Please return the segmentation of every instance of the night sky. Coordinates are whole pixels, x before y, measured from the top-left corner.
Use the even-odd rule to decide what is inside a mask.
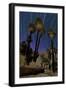
[[[20,12],[19,15],[19,22],[20,36],[20,42],[25,41],[26,41],[27,37],[29,33],[28,30],[28,26],[30,23],[34,23],[37,17],[41,18],[42,22],[43,21],[45,28],[45,33],[42,37],[40,43],[38,51],[41,52],[43,52],[47,50],[50,46],[50,39],[47,34],[47,33],[50,27],[51,29],[52,27],[53,31],[56,31],[56,33],[58,28],[57,24],[58,20],[57,22],[58,18],[57,14],[49,13],[42,13],[28,12]],[[33,42],[31,44],[32,49],[34,50],[35,46],[36,37],[36,33],[35,32],[32,36]],[[57,37],[58,39],[57,33],[54,39],[54,46],[56,49],[58,45],[57,44],[57,39],[58,41]]]

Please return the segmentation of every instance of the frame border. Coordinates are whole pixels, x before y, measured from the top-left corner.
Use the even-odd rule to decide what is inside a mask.
[[[64,26],[65,28],[64,23],[65,11],[65,7],[63,6],[47,5],[42,5],[38,4],[40,5],[36,4],[26,4],[14,3],[10,3],[9,6],[9,86],[15,87],[16,86],[27,86],[40,85],[47,85],[58,84],[62,84],[66,81],[64,81],[65,77],[65,72],[64,67],[65,69],[64,60],[64,56],[65,58],[64,51],[64,40],[65,42],[64,37]],[[62,81],[54,82],[48,82],[44,83],[46,82],[42,83],[34,83],[20,84],[16,84],[14,83],[15,79],[15,72],[14,74],[15,68],[15,61],[14,63],[15,57],[15,37],[14,39],[15,35],[15,29],[14,25],[15,19],[15,6],[21,6],[34,7],[38,7],[43,8],[41,7],[45,8],[43,7],[50,8],[55,8],[62,9],[62,31],[63,29],[62,36],[62,44],[63,42],[62,47],[62,53],[63,51],[62,56],[63,61],[62,65],[63,69],[62,67]]]

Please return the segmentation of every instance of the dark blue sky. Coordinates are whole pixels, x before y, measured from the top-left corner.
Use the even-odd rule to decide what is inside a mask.
[[[47,50],[48,47],[49,49],[50,45],[50,39],[47,34],[47,33],[49,29],[50,28],[51,28],[55,31],[57,32],[57,27],[58,29],[57,24],[58,20],[57,22],[58,18],[57,20],[58,17],[57,14],[49,13],[42,13],[28,12],[20,12],[19,17],[19,23],[20,27],[19,25],[20,33],[20,42],[23,41],[25,41],[26,40],[29,33],[28,32],[28,27],[29,23],[31,23],[35,21],[37,17],[40,17],[41,18],[43,22],[45,27],[45,31],[46,31],[44,35],[43,35],[41,39],[39,48],[39,52],[43,52]],[[33,49],[34,51],[36,38],[36,33],[34,33],[32,37],[33,41],[31,44],[31,46]],[[57,36],[58,38],[57,34],[54,40],[54,46],[56,49],[58,45],[57,44],[57,39],[58,41]]]

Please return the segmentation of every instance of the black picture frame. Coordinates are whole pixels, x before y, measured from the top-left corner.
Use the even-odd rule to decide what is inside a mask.
[[[10,3],[9,6],[9,86],[15,87],[16,86],[27,86],[40,85],[47,85],[52,84],[50,85],[55,84],[63,84],[64,82],[64,6],[59,6],[49,5],[45,5],[31,4],[26,4],[14,3]],[[37,7],[42,8],[50,8],[61,9],[62,11],[62,31],[63,29],[62,34],[62,60],[63,58],[62,67],[62,81],[54,82],[46,82],[42,83],[44,82],[40,83],[34,83],[20,84],[16,84],[14,83],[15,79],[15,61],[14,63],[15,57],[15,8],[16,6],[20,7],[23,6],[31,7],[35,7],[39,8]]]

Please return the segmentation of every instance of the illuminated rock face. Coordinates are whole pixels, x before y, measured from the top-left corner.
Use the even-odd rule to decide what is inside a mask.
[[[36,61],[36,65],[37,67],[41,67],[42,62],[42,58],[39,56]]]
[[[36,68],[36,64],[33,60],[32,62],[30,62],[29,66],[33,68]]]
[[[33,62],[30,62],[29,66],[36,68],[42,67],[41,66],[42,61],[40,56],[39,56],[36,61],[37,62],[31,61]]]

